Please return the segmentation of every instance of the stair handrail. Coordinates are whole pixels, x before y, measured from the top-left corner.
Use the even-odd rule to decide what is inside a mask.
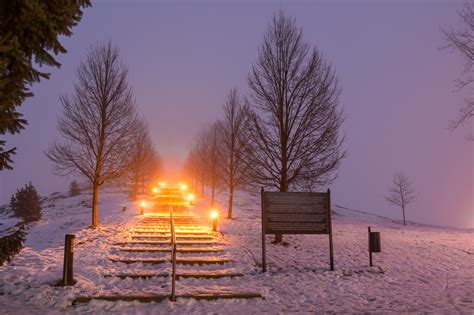
[[[175,225],[174,227],[173,209],[171,205],[170,210],[170,215],[171,237],[171,248],[172,246],[171,256],[172,270],[171,277],[172,275],[171,284],[171,291],[170,300],[173,302],[177,301],[176,300],[175,292],[176,280],[176,248],[177,248],[176,244]]]

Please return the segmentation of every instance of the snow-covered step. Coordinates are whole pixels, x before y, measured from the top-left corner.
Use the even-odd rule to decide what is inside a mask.
[[[170,261],[170,259],[158,258],[110,258],[111,261],[114,262],[129,264],[137,263],[150,264],[156,265],[158,264],[162,264]]]
[[[118,247],[114,249],[126,252],[172,252],[171,248],[143,247]],[[177,248],[177,252],[180,253],[210,253],[221,252],[222,250],[223,249],[214,247],[198,248],[194,248],[190,247],[188,248]]]
[[[190,231],[182,229],[175,229],[176,234],[207,234],[212,235],[212,232],[210,231],[199,230],[195,231]],[[162,230],[158,230],[142,231],[136,230],[132,232],[136,234],[144,234],[148,233],[153,234],[151,233],[166,234],[170,234],[170,232],[168,231]]]
[[[197,279],[211,279],[232,278],[245,276],[241,273],[233,273],[211,272],[204,272],[180,272],[176,274],[176,279],[186,279],[190,278]],[[104,277],[115,277],[123,279],[127,278],[134,279],[164,278],[172,276],[167,272],[140,272],[136,273],[109,274]]]
[[[103,295],[99,295],[97,296],[84,296],[75,298],[72,303],[73,306],[82,303],[88,303],[93,300],[117,301],[122,301],[131,302],[136,301],[144,303],[149,303],[154,302],[158,303],[169,299],[169,295],[109,295],[111,296]]]
[[[211,257],[213,258],[201,257],[189,257],[185,258],[177,258],[175,263],[182,265],[212,265],[217,264],[221,265],[233,262],[234,261],[226,258],[217,258]],[[146,264],[162,264],[170,261],[170,259],[162,258],[110,258],[111,261],[120,263],[129,264],[139,263]]]
[[[181,235],[176,237],[177,240],[205,240],[216,239],[211,235],[200,235],[196,236],[190,235]],[[144,235],[134,236],[130,237],[133,239],[145,239],[143,238],[152,239],[169,239],[172,237],[169,235],[150,235],[142,234]]]
[[[116,245],[120,245],[120,246],[132,244],[141,245],[170,245],[171,241],[170,240],[166,241],[134,240],[129,240],[131,241],[127,241],[116,243],[114,244]],[[201,240],[197,240],[185,241],[181,240],[183,241],[177,241],[177,246],[182,245],[218,245],[220,244],[215,241]]]
[[[72,304],[76,305],[80,303],[87,303],[93,300],[118,301],[125,301],[129,302],[136,301],[144,303],[148,303],[155,302],[159,303],[170,298],[168,295],[131,295],[127,296],[111,295],[109,296],[103,295],[99,296],[87,296],[79,297],[73,300]],[[264,298],[262,294],[253,292],[225,292],[223,293],[217,292],[213,293],[201,293],[176,295],[176,299],[185,299],[208,300],[231,299],[253,299],[257,298],[262,299]]]

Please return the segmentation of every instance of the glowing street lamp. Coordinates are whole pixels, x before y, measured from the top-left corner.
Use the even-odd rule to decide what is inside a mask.
[[[160,182],[157,184],[161,187],[165,187],[166,185],[166,183],[164,182]]]
[[[141,215],[145,214],[144,213],[144,210],[147,206],[147,202],[144,200],[143,199],[140,203],[140,207]]]
[[[187,190],[187,185],[185,184],[179,184],[179,186],[180,190],[185,191]]]
[[[213,221],[212,226],[213,233],[214,232],[218,231],[217,230],[217,222],[219,214],[217,210],[213,209],[212,211],[211,209],[211,213],[210,215]]]
[[[157,187],[153,187],[152,190],[153,193],[155,194],[159,193],[159,189]]]
[[[189,201],[190,205],[193,205],[194,195],[193,194],[189,194],[187,198]]]

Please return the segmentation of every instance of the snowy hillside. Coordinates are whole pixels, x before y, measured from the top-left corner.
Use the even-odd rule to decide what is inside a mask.
[[[220,219],[218,229],[221,233],[220,246],[226,249],[225,257],[231,257],[234,262],[227,268],[244,273],[242,279],[187,279],[179,283],[178,292],[188,292],[191,287],[205,293],[208,288],[226,288],[233,285],[236,290],[261,292],[266,299],[202,301],[179,299],[175,304],[168,301],[153,303],[92,301],[71,306],[72,300],[80,296],[102,294],[169,293],[169,279],[135,280],[103,276],[124,268],[123,264],[111,261],[115,254],[114,244],[130,237],[131,229],[140,219],[138,208],[121,193],[109,191],[100,196],[100,229],[90,229],[90,194],[69,198],[59,194],[49,197],[43,205],[43,218],[29,229],[25,247],[10,264],[0,267],[0,310],[13,312],[21,306],[31,311],[59,312],[64,310],[83,312],[99,311],[129,313],[146,313],[167,312],[175,314],[221,312],[236,314],[291,312],[419,312],[474,313],[474,231],[414,225],[404,227],[392,220],[332,206],[335,213],[333,220],[335,271],[329,272],[328,235],[284,235],[285,246],[271,244],[272,237],[267,235],[267,273],[261,273],[260,196],[241,192],[237,193],[233,220]],[[71,287],[55,287],[62,274],[64,235],[68,233],[76,234],[75,276],[79,283]],[[374,267],[368,267],[367,229],[369,225],[376,231],[381,231],[382,253],[374,254]],[[198,200],[193,211],[202,215],[202,224],[208,224],[208,200]],[[130,273],[140,269],[170,271],[164,267],[152,265],[132,264],[125,267]],[[226,205],[224,194],[218,197],[221,205]],[[185,267],[212,270],[218,267]]]

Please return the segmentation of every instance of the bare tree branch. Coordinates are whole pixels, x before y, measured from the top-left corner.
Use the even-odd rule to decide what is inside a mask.
[[[443,30],[444,39],[446,44],[443,48],[448,48],[458,52],[463,58],[465,62],[465,66],[462,76],[455,81],[457,90],[469,89],[472,92],[472,84],[474,81],[474,5],[467,1],[458,13],[461,25],[458,29],[451,28]],[[474,116],[474,101],[473,94],[468,92],[468,96],[464,100],[464,105],[460,108],[458,117],[450,122],[450,129],[452,130],[460,127],[469,122]],[[467,139],[474,141],[474,135],[470,134]]]

